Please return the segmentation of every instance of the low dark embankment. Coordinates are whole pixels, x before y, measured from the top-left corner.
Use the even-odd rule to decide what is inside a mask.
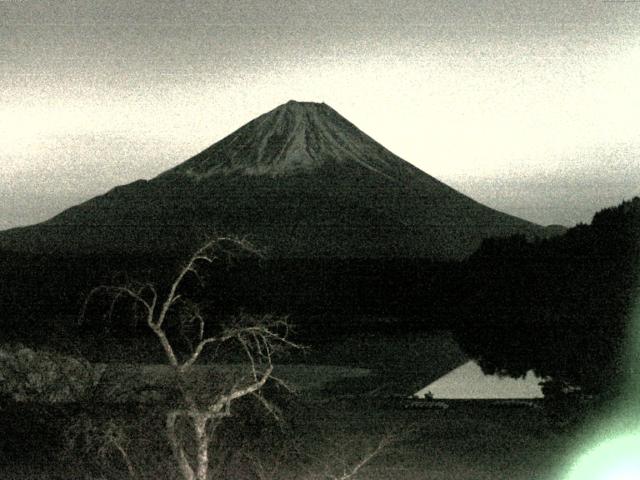
[[[204,288],[193,277],[185,285],[185,294],[204,305],[208,314],[215,316],[233,315],[242,309],[255,313],[272,313],[288,315],[297,328],[300,341],[321,341],[334,335],[364,332],[388,333],[445,329],[451,326],[451,310],[460,300],[463,274],[458,263],[436,263],[420,259],[267,259],[241,258],[211,266],[202,265]],[[56,324],[51,319],[78,316],[87,293],[95,286],[120,284],[129,280],[150,281],[156,285],[166,285],[181,263],[179,258],[159,254],[143,256],[69,256],[29,255],[0,251],[0,266],[4,274],[0,280],[2,321],[8,328],[3,331],[23,335],[23,340],[55,337]],[[110,325],[110,331],[124,330],[127,336],[134,334],[126,315],[132,312],[121,311],[116,314]],[[97,328],[106,305],[96,305],[89,314]]]
[[[199,303],[210,318],[231,316],[243,309],[252,313],[274,313],[289,316],[297,342],[310,348],[291,353],[279,362],[350,366],[371,369],[375,374],[367,379],[336,384],[334,390],[364,392],[382,389],[409,395],[463,362],[465,357],[450,336],[437,333],[450,328],[452,310],[462,292],[459,265],[406,259],[392,260],[274,259],[241,258],[201,268],[204,287],[192,276],[184,285],[184,295]],[[78,315],[87,294],[94,285],[151,279],[156,285],[167,285],[179,264],[175,258],[156,255],[145,257],[126,257],[96,258],[79,256],[62,258],[38,256],[17,261],[18,257],[5,256],[5,262],[15,270],[3,278],[15,299],[12,315],[5,316],[0,340],[56,349],[68,354],[79,354],[93,362],[161,363],[165,360],[155,338],[143,321],[132,322],[135,312],[127,302],[121,303],[110,320],[104,316],[110,305],[98,300],[90,306],[85,323],[78,325]],[[180,329],[174,328],[174,337],[179,341]],[[203,363],[210,360],[205,352]]]

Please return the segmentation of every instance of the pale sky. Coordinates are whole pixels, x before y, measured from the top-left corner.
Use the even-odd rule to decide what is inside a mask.
[[[426,172],[487,205],[541,224],[587,222],[595,211],[640,193],[640,1],[556,0],[317,1],[278,1],[190,2],[110,0],[46,1],[0,1],[0,229],[38,222],[117,185],[151,177],[183,161],[259,115],[291,99],[327,103],[390,150]]]

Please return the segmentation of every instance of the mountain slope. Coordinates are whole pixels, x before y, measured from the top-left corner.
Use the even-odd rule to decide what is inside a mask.
[[[0,234],[0,246],[11,249],[37,251],[110,252],[164,250],[179,250],[192,241],[195,232],[204,231],[248,236],[276,257],[427,257],[437,259],[461,258],[471,253],[485,237],[516,234],[545,235],[542,227],[488,208],[463,195],[404,161],[373,140],[325,104],[301,103],[291,101],[255,119],[194,157],[149,181],[141,180],[109,191],[38,225],[10,230]]]

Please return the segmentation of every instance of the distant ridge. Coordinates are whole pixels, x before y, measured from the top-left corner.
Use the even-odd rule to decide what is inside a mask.
[[[36,252],[121,252],[178,251],[193,243],[195,233],[204,231],[247,236],[275,257],[338,257],[342,258],[417,257],[437,259],[459,259],[471,254],[485,237],[510,235],[547,236],[543,227],[489,208],[456,191],[393,154],[324,103],[290,101],[258,117],[192,158],[148,181],[141,180],[119,187],[63,212],[47,221],[36,225],[0,232],[0,248]]]

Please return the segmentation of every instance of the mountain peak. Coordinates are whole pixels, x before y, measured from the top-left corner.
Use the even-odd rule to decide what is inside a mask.
[[[296,174],[307,174],[329,166],[334,171],[341,168],[363,168],[390,176],[395,176],[398,162],[405,163],[365,134],[325,103],[305,102],[291,100],[253,120],[202,152],[166,173],[180,174],[199,179],[217,175],[266,175],[274,177]]]
[[[336,115],[340,115],[330,107],[324,103],[290,100],[289,101],[277,107],[265,115],[273,114],[276,115],[284,113],[292,115],[302,115],[303,117],[307,115],[312,116],[324,111],[325,113],[332,112]]]
[[[312,102],[307,102],[292,100],[289,101],[277,107],[258,118],[267,117],[275,117],[283,115],[291,115],[295,117],[299,117],[299,121],[308,122],[318,115],[329,115],[340,116],[337,112],[324,103]]]
[[[327,105],[323,102],[316,102],[302,101],[298,101],[291,99],[284,104],[277,108],[286,107],[284,106],[306,107],[326,106]]]

